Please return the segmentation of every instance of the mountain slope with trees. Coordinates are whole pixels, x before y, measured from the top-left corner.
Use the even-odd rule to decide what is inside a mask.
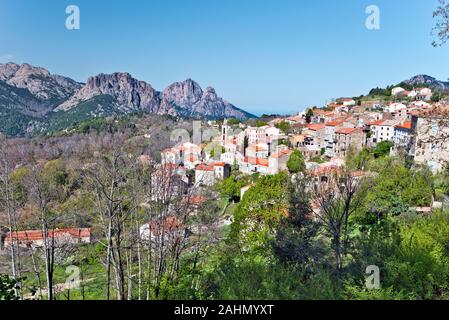
[[[172,84],[163,91],[159,92],[146,82],[135,79],[128,73],[101,74],[89,78],[86,84],[79,83],[63,76],[50,74],[48,70],[26,64],[7,63],[0,65],[0,131],[11,136],[27,136],[46,133],[50,131],[61,130],[85,120],[100,116],[118,116],[133,113],[144,112],[152,114],[211,119],[233,118],[244,120],[255,116],[236,107],[218,96],[215,90],[211,86],[204,90],[194,81],[190,79]]]

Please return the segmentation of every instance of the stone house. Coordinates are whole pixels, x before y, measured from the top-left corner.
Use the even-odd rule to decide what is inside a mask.
[[[342,158],[346,157],[351,149],[356,152],[362,150],[366,145],[366,135],[364,131],[360,128],[341,128],[335,131],[336,135],[335,155]]]

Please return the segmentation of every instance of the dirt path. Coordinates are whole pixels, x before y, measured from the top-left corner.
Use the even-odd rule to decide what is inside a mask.
[[[91,278],[93,279],[87,279],[83,281],[79,280],[58,284],[57,283],[54,287],[54,293],[55,295],[63,292],[70,289],[76,289],[80,288],[82,282],[83,283],[85,284],[92,281],[95,279]],[[37,295],[33,296],[31,294],[24,296],[24,299],[29,300],[36,300],[40,298],[41,297],[39,294],[39,290],[37,290],[36,294]],[[42,296],[45,297],[47,296],[47,289],[45,288],[43,289],[42,290]]]

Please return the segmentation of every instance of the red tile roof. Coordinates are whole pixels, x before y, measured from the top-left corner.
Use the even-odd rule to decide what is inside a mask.
[[[157,236],[161,234],[161,232],[167,232],[171,233],[185,229],[184,228],[184,226],[181,221],[172,216],[168,216],[168,217],[164,219],[160,219],[155,221],[151,221],[149,224],[149,228],[152,235]]]
[[[335,127],[340,125],[345,121],[341,120],[333,120],[335,121],[331,121],[325,124],[327,126],[331,127]]]
[[[324,129],[326,125],[324,124],[309,124],[308,123],[307,128],[314,131],[318,131]]]
[[[61,229],[49,230],[47,234],[47,238],[60,237],[65,235],[69,235],[73,238],[83,238],[91,236],[91,228],[68,228],[66,229]],[[23,231],[12,232],[12,236],[14,241],[20,240],[20,242],[35,241],[39,241],[43,240],[44,233],[40,230],[29,230]],[[5,239],[5,243],[10,243],[10,233],[9,231]]]
[[[213,166],[219,167],[223,167],[227,164],[224,162],[217,162],[213,164],[215,165]]]
[[[336,130],[336,133],[339,134],[346,134],[344,135],[356,133],[360,131],[358,128],[343,128]]]
[[[189,197],[184,198],[184,202],[188,204],[195,205],[199,205],[204,203],[208,199],[204,196],[200,195],[192,195]]]
[[[376,121],[367,123],[367,125],[371,126],[376,125],[380,125],[385,121],[383,120],[378,120]]]
[[[196,170],[201,171],[214,171],[214,167],[212,166],[207,165],[203,164],[198,164],[200,165],[196,166]]]
[[[410,130],[412,127],[412,123],[411,121],[407,121],[407,122],[402,123],[404,124],[399,124],[395,126],[395,128],[402,129],[406,129]]]
[[[254,165],[259,165],[267,167],[269,166],[269,162],[268,159],[259,158],[249,157],[245,157],[244,163],[245,162]]]
[[[314,115],[323,115],[327,112],[325,110],[319,109],[314,109],[313,111]]]
[[[271,157],[274,158],[278,158],[284,155],[289,155],[293,152],[290,150],[285,150],[275,153],[271,154],[270,158]]]

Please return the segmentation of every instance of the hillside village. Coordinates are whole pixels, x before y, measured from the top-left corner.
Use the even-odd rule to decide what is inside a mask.
[[[449,158],[449,106],[445,103],[432,101],[433,91],[428,88],[417,88],[409,91],[394,86],[389,99],[340,98],[321,108],[315,107],[291,116],[278,116],[242,121],[235,118],[203,121],[171,119],[170,125],[160,125],[165,131],[159,133],[159,138],[191,125],[191,121],[205,125],[202,137],[178,143],[172,142],[168,148],[141,124],[147,121],[144,117],[139,125],[126,126],[127,134],[89,134],[78,136],[79,151],[72,150],[80,160],[51,156],[43,167],[39,163],[28,167],[21,162],[10,170],[21,172],[17,188],[27,190],[28,196],[21,200],[23,204],[10,214],[11,221],[21,225],[15,231],[4,223],[0,231],[0,260],[4,268],[10,264],[9,256],[25,261],[34,268],[24,272],[41,281],[39,268],[45,268],[46,279],[57,265],[49,267],[52,257],[43,255],[40,267],[34,261],[38,252],[56,251],[56,256],[69,256],[77,250],[90,250],[107,238],[110,250],[124,251],[130,257],[139,255],[126,263],[155,268],[161,263],[175,267],[187,256],[204,249],[210,250],[224,238],[234,236],[229,230],[240,228],[239,242],[253,232],[254,220],[245,221],[237,214],[251,214],[254,202],[261,201],[260,208],[279,218],[290,214],[285,197],[295,176],[288,163],[299,153],[304,161],[304,171],[312,184],[298,185],[295,197],[301,198],[307,192],[313,200],[308,199],[303,209],[308,221],[327,228],[323,221],[326,209],[318,196],[344,197],[339,191],[341,179],[350,181],[349,188],[363,183],[365,177],[382,177],[382,170],[374,173],[362,166],[346,171],[350,158],[367,150],[373,150],[381,146],[387,148],[387,155],[399,155],[417,165],[427,166],[435,175],[447,169]],[[436,200],[428,183],[421,177],[419,181],[427,188],[421,195],[413,192],[409,200],[400,199],[399,209],[394,201],[387,200],[388,210],[398,210],[403,213],[412,212],[424,217],[447,206],[448,196],[440,195]],[[42,187],[49,188],[48,200],[62,215],[54,221],[43,208],[42,219],[33,221],[39,203],[31,197]],[[147,284],[147,300],[153,287],[157,298],[163,276],[176,272],[164,266]],[[124,263],[118,255],[111,254],[109,262],[95,261],[94,266],[112,262],[115,279],[126,271],[117,269],[116,264]],[[39,281],[39,293],[33,298],[52,298],[59,292],[47,293],[44,285]],[[114,285],[117,299],[125,299],[124,279]],[[155,140],[160,147],[146,153],[139,144]],[[126,280],[129,286],[138,287],[140,298],[142,293],[142,271],[138,283],[131,279]],[[36,180],[33,169],[55,178],[48,180]],[[74,211],[77,218],[71,220],[72,210],[67,216],[65,205],[70,206],[71,201],[77,204]],[[151,253],[146,262],[142,262],[139,249]],[[77,149],[61,137],[61,147]],[[232,189],[223,191],[222,184],[231,179]],[[356,211],[365,209],[350,199],[351,205]],[[52,280],[46,287],[65,288]],[[265,193],[260,200],[254,200],[254,193]],[[108,280],[112,277],[112,270],[106,267]],[[109,187],[114,190],[112,199],[106,191]],[[105,150],[110,153],[104,159],[99,155]],[[141,141],[136,144],[128,142],[137,140],[137,131]],[[126,225],[127,235],[119,233]],[[6,144],[3,151],[6,155],[10,148]],[[411,169],[404,177],[411,180]],[[100,220],[91,221],[95,215],[100,215]],[[129,120],[118,121],[111,119],[116,125]],[[29,160],[36,155],[30,149]],[[112,241],[126,241],[123,246]],[[62,190],[72,190],[76,191],[59,194]],[[211,214],[213,218],[204,219],[205,214]],[[114,148],[124,148],[117,154]],[[337,269],[344,267],[337,261]]]
[[[392,102],[387,105],[375,100],[360,105],[352,98],[339,99],[323,108],[314,108],[290,117],[280,117],[260,126],[250,126],[242,123],[231,125],[226,120],[221,125],[211,121],[209,124],[221,130],[221,134],[213,138],[212,142],[219,146],[213,157],[205,149],[207,144],[195,145],[190,142],[162,151],[162,164],[174,165],[185,174],[189,170],[195,170],[195,183],[210,186],[217,181],[229,177],[232,168],[237,168],[242,174],[249,175],[256,173],[264,175],[272,175],[287,170],[287,162],[293,150],[299,150],[305,156],[308,170],[317,172],[324,168],[335,168],[344,166],[346,157],[351,153],[360,152],[364,147],[373,148],[381,142],[391,142],[391,153],[404,152],[419,164],[427,164],[434,173],[443,170],[449,161],[449,122],[447,118],[449,107],[441,103],[431,103],[432,90],[428,88],[419,88],[409,91],[399,87],[394,87],[391,95],[399,99],[403,97],[413,98],[413,101]],[[283,132],[280,128],[287,126],[289,132]]]
[[[0,305],[5,301],[136,301],[152,316],[162,311],[163,319],[273,317],[294,313],[303,315],[305,301],[331,301],[326,309],[312,306],[315,316],[322,311],[338,314],[338,301],[449,301],[449,67],[449,0],[367,1],[108,1],[41,2],[2,0],[0,18],[0,277]],[[345,303],[340,315],[360,315]],[[55,311],[45,303],[32,303],[50,315]],[[26,309],[13,302],[14,314]],[[115,312],[113,305],[98,310]],[[382,307],[373,312],[386,313]]]

